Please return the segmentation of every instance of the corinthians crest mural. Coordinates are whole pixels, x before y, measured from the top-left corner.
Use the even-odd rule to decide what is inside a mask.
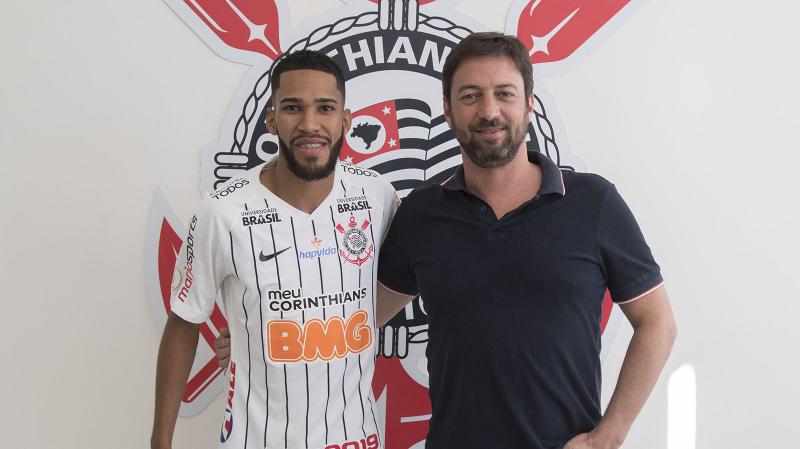
[[[218,139],[204,147],[201,154],[201,191],[213,191],[220,184],[278,154],[277,137],[266,132],[265,115],[272,102],[269,75],[273,66],[283,55],[301,49],[320,50],[333,58],[342,69],[346,80],[347,104],[354,117],[340,156],[347,170],[363,173],[362,167],[377,171],[389,180],[402,198],[417,186],[445,181],[461,162],[459,147],[444,118],[442,109],[441,76],[443,62],[455,44],[473,31],[487,31],[484,25],[453,10],[458,0],[350,0],[333,11],[293,28],[289,19],[289,0],[164,0],[214,52],[231,61],[251,66],[231,103]],[[568,71],[642,2],[637,0],[519,0],[510,5],[504,32],[518,37],[527,46],[534,69],[535,114],[528,126],[527,148],[544,153],[566,170],[581,170],[586,167],[571,152],[553,100],[539,81],[547,76]],[[375,341],[377,360],[373,389],[383,421],[379,422],[387,449],[422,448],[430,413],[425,353],[428,329],[423,298],[417,298],[380,330]],[[184,241],[192,238],[191,228],[177,218],[164,195],[159,192],[154,198],[145,241],[145,272],[150,306],[156,324],[162,330],[168,314],[170,293],[190,286],[192,280],[174,278],[177,255]],[[212,346],[220,328],[227,325],[220,299],[209,320],[202,325],[197,354],[182,400],[181,416],[194,416],[221,392],[231,388],[232,375],[218,368]],[[372,256],[373,247],[360,235],[361,223],[342,223],[340,232],[348,244],[343,255],[356,263]],[[613,340],[620,317],[607,296],[603,310],[603,357]],[[229,410],[224,416],[223,431],[235,421]],[[316,251],[329,250],[316,241]]]

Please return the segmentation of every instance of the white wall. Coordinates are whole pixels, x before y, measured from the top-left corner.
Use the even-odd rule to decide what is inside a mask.
[[[157,333],[144,298],[142,251],[145,226],[154,188],[162,186],[179,216],[185,218],[198,203],[199,149],[216,138],[225,112],[246,68],[216,57],[162,1],[49,1],[7,5],[0,19],[0,145],[3,157],[0,174],[3,197],[0,266],[5,314],[2,350],[0,429],[4,448],[138,448],[147,446],[151,422]],[[697,448],[797,447],[800,352],[794,346],[800,341],[797,260],[800,251],[797,170],[800,58],[793,30],[800,7],[791,1],[651,0],[573,71],[543,81],[556,99],[573,150],[592,170],[614,181],[634,211],[664,271],[680,327],[680,336],[661,382],[630,434],[626,448],[666,448],[666,376],[680,365],[692,364],[697,372]],[[198,417],[179,421],[175,447],[212,448],[220,426],[219,400]],[[505,9],[470,0],[457,8],[482,19],[489,27],[503,29]],[[605,366],[606,397],[614,381],[630,331],[623,329]],[[336,7],[336,0],[298,2],[293,18]]]

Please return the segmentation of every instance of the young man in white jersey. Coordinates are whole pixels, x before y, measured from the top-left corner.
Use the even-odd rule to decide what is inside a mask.
[[[173,291],[170,313],[159,349],[152,448],[170,448],[182,392],[191,367],[198,338],[198,324],[205,321],[213,309],[217,291],[221,291],[232,337],[230,369],[232,392],[229,396],[220,434],[220,448],[253,448],[376,449],[382,446],[370,387],[374,365],[376,278],[379,247],[399,201],[390,184],[374,172],[339,164],[338,154],[351,121],[350,111],[344,108],[345,93],[342,73],[331,59],[316,51],[302,51],[286,56],[272,71],[273,108],[267,111],[267,129],[279,138],[279,156],[232,179],[208,196],[190,222],[189,233],[177,261],[179,276],[193,281],[176,283],[190,287]]]

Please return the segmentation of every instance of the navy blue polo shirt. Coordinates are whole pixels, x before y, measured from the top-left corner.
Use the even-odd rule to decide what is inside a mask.
[[[634,218],[613,185],[599,176],[560,170],[550,159],[538,152],[529,152],[529,161],[542,167],[541,188],[536,196],[498,221],[488,204],[467,191],[462,166],[446,183],[418,188],[402,201],[380,252],[379,281],[393,291],[421,295],[429,320],[428,366],[433,414],[426,443],[427,449],[476,448],[560,449],[573,435],[592,430],[601,418],[600,401],[601,304],[607,288],[616,303],[635,299],[662,283],[660,272]]]

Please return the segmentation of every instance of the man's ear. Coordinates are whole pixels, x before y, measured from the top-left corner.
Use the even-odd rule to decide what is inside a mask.
[[[535,102],[534,95],[532,94],[528,97],[527,102],[527,106],[528,110],[529,118],[531,118],[534,111]]]
[[[446,98],[443,97],[443,110],[444,116],[449,127],[452,129],[452,123],[450,111],[449,102]]]
[[[352,119],[352,115],[350,109],[345,109],[343,113],[343,123],[342,121],[343,134],[346,134],[349,130],[351,126]]]
[[[276,112],[275,112],[274,108],[269,108],[267,111],[266,122],[266,126],[269,133],[278,136],[277,124],[276,126],[275,116]]]

